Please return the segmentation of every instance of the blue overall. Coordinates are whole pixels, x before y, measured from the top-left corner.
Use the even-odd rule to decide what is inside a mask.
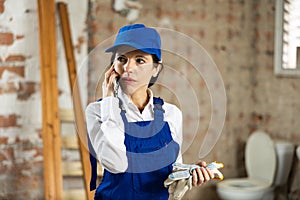
[[[164,111],[162,108],[163,100],[159,98],[154,98],[154,120],[150,121],[128,122],[124,110],[121,111],[121,115],[124,123],[125,133],[125,139],[126,153],[128,161],[128,167],[126,171],[127,172],[114,174],[104,169],[104,176],[101,183],[98,187],[95,194],[95,200],[164,200],[168,200],[168,192],[163,183],[172,171],[172,165],[177,159],[179,151],[179,145],[173,140],[169,126],[167,122],[163,120],[163,115]],[[95,175],[96,171],[94,167],[91,183],[91,189],[95,189]],[[92,166],[95,165],[95,160],[91,159]]]

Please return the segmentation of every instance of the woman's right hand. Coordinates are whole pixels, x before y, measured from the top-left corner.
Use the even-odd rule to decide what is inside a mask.
[[[105,74],[105,77],[102,86],[102,92],[103,98],[110,96],[114,96],[114,87],[115,81],[119,76],[119,74],[114,70],[114,66],[113,64]]]

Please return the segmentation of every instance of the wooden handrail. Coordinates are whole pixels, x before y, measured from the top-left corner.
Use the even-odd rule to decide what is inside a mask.
[[[41,88],[42,106],[42,115],[43,119],[42,126],[43,150],[44,166],[44,192],[46,200],[58,200],[62,199],[62,176],[61,159],[60,124],[59,115],[58,98],[56,52],[56,40],[55,7],[55,0],[37,0],[38,6],[39,31],[40,57]]]
[[[75,120],[77,129],[78,139],[80,150],[81,160],[83,171],[85,188],[86,192],[86,196],[88,200],[92,200],[95,192],[90,192],[89,184],[91,173],[91,169],[90,165],[87,138],[86,126],[84,114],[83,112],[77,79],[76,64],[74,56],[72,41],[67,8],[66,4],[60,1],[57,5],[60,20],[61,28],[65,50],[66,59],[68,67],[69,80],[71,93],[73,97],[73,107],[75,116]]]

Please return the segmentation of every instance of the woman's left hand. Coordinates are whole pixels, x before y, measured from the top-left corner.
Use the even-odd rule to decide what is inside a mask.
[[[192,177],[192,182],[193,186],[199,186],[214,178],[214,174],[208,169],[206,167],[206,162],[202,161],[198,161],[196,164],[200,166],[200,168],[195,168],[197,169],[193,170]]]

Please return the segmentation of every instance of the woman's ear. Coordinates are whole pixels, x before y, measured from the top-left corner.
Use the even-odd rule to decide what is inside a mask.
[[[155,68],[155,74],[154,72],[153,77],[157,77],[161,71],[162,69],[162,64],[161,63],[157,64],[157,66]]]

